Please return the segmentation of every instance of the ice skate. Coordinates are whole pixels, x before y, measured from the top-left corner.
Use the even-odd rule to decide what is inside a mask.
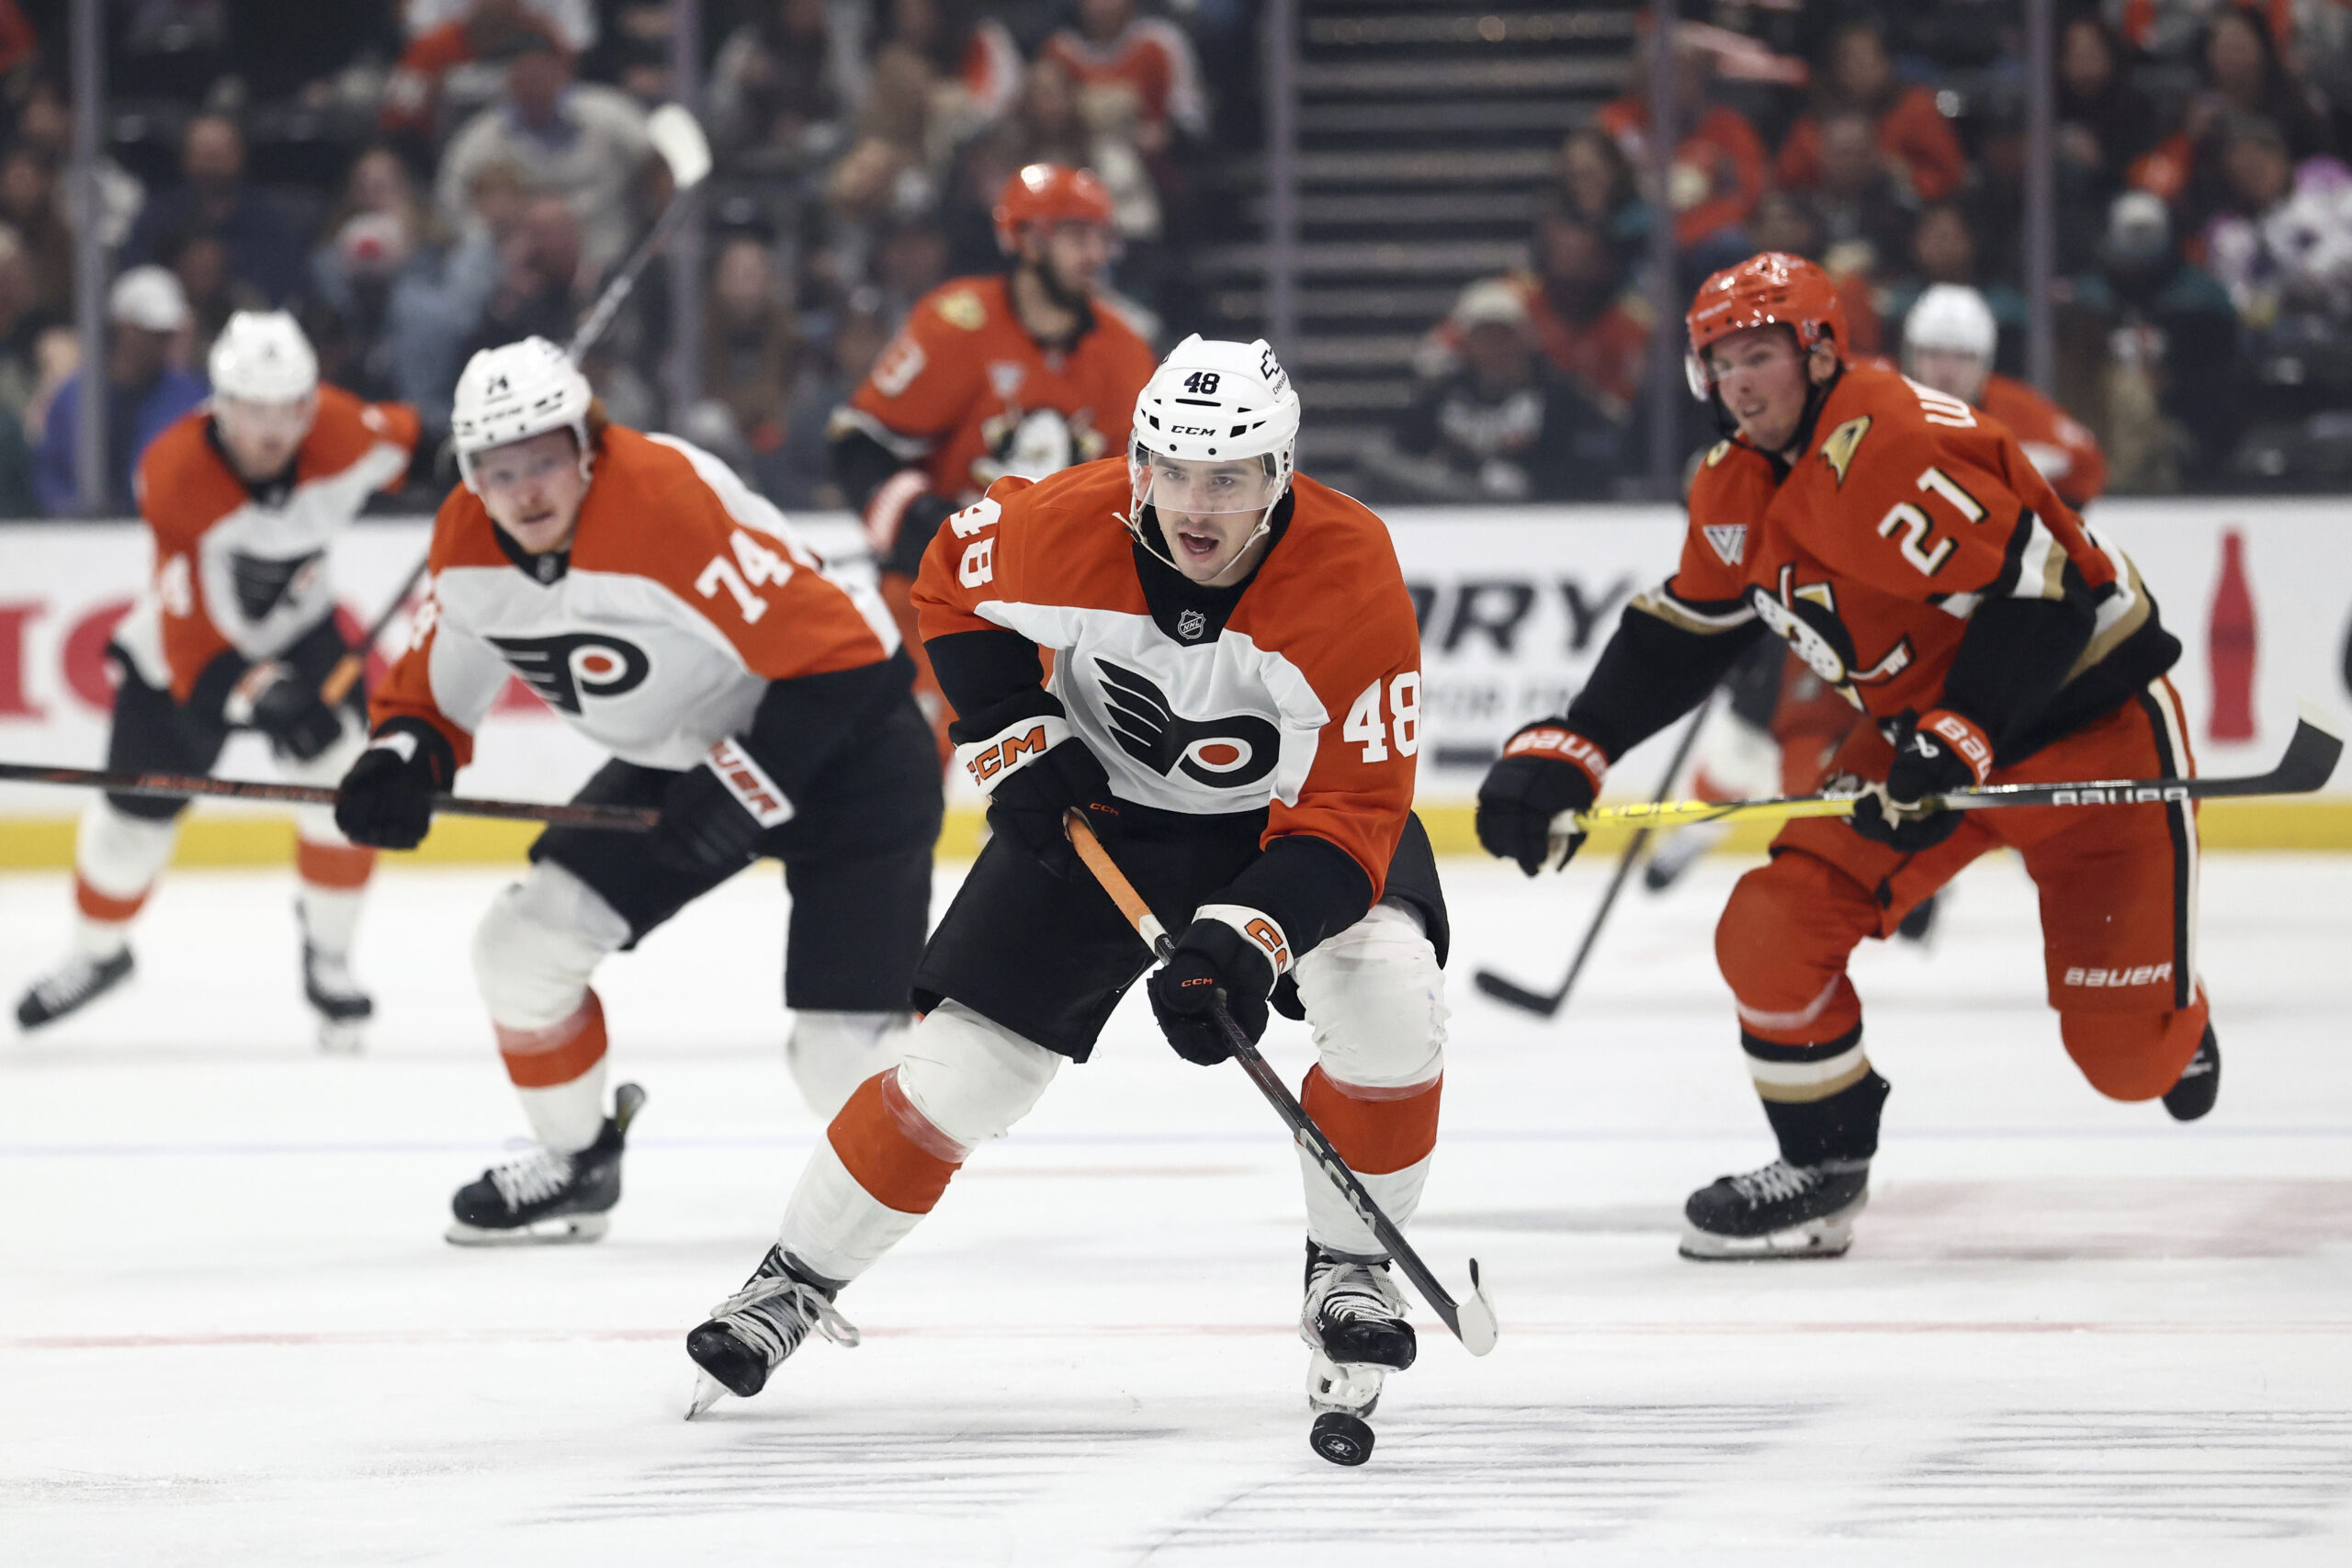
[[[2173,1119],[2185,1122],[2201,1118],[2211,1110],[2218,1098],[2221,1066],[2216,1035],[2209,1023],[2193,1055],[2184,1068],[2175,1085],[2162,1096],[2162,1102]]]
[[[319,1022],[318,1043],[320,1050],[332,1054],[356,1054],[364,1045],[367,1026],[373,1014],[372,998],[358,986],[345,957],[326,952],[306,942],[302,956],[304,994]]]
[[[1723,1178],[1693,1193],[1686,1203],[1686,1228],[1679,1250],[1683,1257],[1702,1260],[1748,1260],[1839,1257],[1851,1247],[1851,1221],[1867,1205],[1869,1161],[1832,1161],[1804,1168],[1778,1160],[1755,1171]]]
[[[600,1239],[609,1226],[609,1213],[621,1196],[620,1168],[627,1127],[645,1100],[644,1090],[631,1082],[616,1090],[616,1109],[593,1145],[572,1153],[537,1145],[514,1158],[486,1169],[480,1179],[458,1190],[452,1201],[453,1221],[445,1234],[447,1242],[464,1247],[585,1243]]]
[[[686,1418],[694,1419],[728,1393],[746,1399],[760,1393],[772,1371],[804,1342],[812,1329],[842,1348],[856,1348],[861,1335],[833,1306],[834,1291],[796,1269],[779,1247],[773,1246],[743,1287],[712,1310],[711,1317],[687,1335],[687,1352],[700,1370]]]
[[[1305,1295],[1300,1322],[1301,1338],[1312,1348],[1307,1391],[1310,1406],[1317,1412],[1339,1410],[1364,1417],[1374,1409],[1386,1371],[1410,1368],[1417,1353],[1417,1335],[1406,1316],[1406,1303],[1389,1275],[1388,1265],[1348,1261],[1308,1242]]]
[[[134,971],[134,959],[127,946],[102,959],[78,951],[29,987],[17,1007],[17,1022],[28,1032],[72,1014],[129,978]]]

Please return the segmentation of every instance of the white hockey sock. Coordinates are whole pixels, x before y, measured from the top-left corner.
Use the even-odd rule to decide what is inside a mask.
[[[95,959],[110,957],[124,947],[129,927],[172,853],[176,836],[175,821],[155,821],[126,815],[102,796],[93,801],[79,821],[75,861],[78,919],[74,939],[78,949]]]
[[[807,1010],[797,1013],[786,1045],[787,1066],[807,1103],[820,1117],[829,1120],[837,1113],[861,1082],[899,1063],[912,1015],[907,1013]]]
[[[600,1055],[582,1075],[567,1082],[541,1088],[516,1086],[516,1092],[537,1141],[549,1148],[571,1152],[588,1148],[601,1134],[606,1116],[605,1090],[606,1077],[605,1058]]]
[[[1386,1256],[1387,1250],[1324,1174],[1317,1163],[1302,1149],[1300,1158],[1307,1213],[1307,1236],[1325,1250],[1348,1257],[1368,1258]],[[1430,1156],[1401,1169],[1388,1173],[1359,1174],[1359,1180],[1389,1219],[1402,1230],[1417,1210],[1430,1165]]]
[[[778,1241],[791,1258],[823,1280],[845,1283],[857,1278],[913,1229],[923,1214],[892,1210],[866,1191],[852,1175],[829,1141],[820,1142],[796,1187],[779,1229]]]

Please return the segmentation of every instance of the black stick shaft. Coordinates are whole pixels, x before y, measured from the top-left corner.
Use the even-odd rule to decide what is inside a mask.
[[[319,786],[234,780],[159,773],[126,773],[29,764],[0,763],[0,781],[101,789],[108,793],[165,798],[219,797],[300,805],[334,807],[339,801],[339,790]],[[435,797],[435,813],[537,822],[566,827],[638,832],[650,830],[659,819],[658,810],[611,806],[512,801],[442,795]]]

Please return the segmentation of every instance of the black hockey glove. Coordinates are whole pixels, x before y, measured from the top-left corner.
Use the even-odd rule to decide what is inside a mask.
[[[1080,867],[1063,824],[1063,812],[1076,807],[1099,835],[1110,836],[1117,827],[1119,807],[1111,795],[1107,773],[1090,749],[1071,733],[1060,701],[1040,688],[1030,688],[949,727],[957,762],[989,797],[988,819],[993,830],[1025,847],[1049,872],[1067,880]]]
[[[1521,728],[1507,742],[1500,759],[1490,769],[1479,789],[1475,821],[1479,842],[1493,855],[1516,862],[1528,877],[1537,875],[1558,845],[1551,824],[1561,811],[1582,813],[1592,807],[1610,761],[1599,746],[1568,728],[1563,719],[1544,719]],[[1580,829],[1567,833],[1555,869],[1566,866],[1588,836]]]
[[[660,862],[681,871],[728,875],[750,863],[764,832],[789,820],[795,813],[788,798],[738,739],[729,736],[713,744],[702,763],[680,775],[666,790],[659,820],[648,840],[649,851]]]
[[[1261,1036],[1268,1021],[1268,995],[1275,985],[1278,965],[1287,966],[1287,941],[1270,917],[1242,906],[1204,906],[1179,939],[1168,962],[1148,979],[1148,994],[1162,1031],[1174,1051],[1188,1062],[1212,1066],[1232,1056],[1231,1042],[1211,1010],[1213,1000],[1221,999],[1234,1023],[1253,1045]]]
[[[1944,842],[1958,829],[1964,813],[1930,805],[1933,796],[1984,784],[1994,766],[1992,744],[1981,727],[1951,710],[1938,707],[1914,720],[1908,714],[1882,727],[1896,752],[1883,784],[1869,785],[1849,818],[1856,832],[1906,853],[1917,853]]]
[[[383,730],[344,775],[334,810],[335,825],[352,843],[390,850],[410,850],[417,847],[430,828],[435,795],[447,788],[457,769],[447,739],[428,729],[402,726]]]
[[[222,709],[222,717],[230,727],[255,729],[267,736],[277,757],[300,761],[311,761],[328,749],[342,734],[342,716],[321,698],[317,687],[280,662],[266,660],[252,665],[231,689]]]

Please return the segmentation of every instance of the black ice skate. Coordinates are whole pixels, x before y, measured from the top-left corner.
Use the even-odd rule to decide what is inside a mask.
[[[134,968],[133,956],[127,946],[107,958],[98,959],[78,952],[33,984],[19,1001],[16,1015],[20,1028],[29,1031],[74,1013],[130,977]]]
[[[2217,1037],[2209,1023],[2196,1051],[2173,1087],[2162,1096],[2162,1101],[2173,1119],[2186,1122],[2201,1118],[2212,1109],[2217,1100],[2221,1072]]]
[[[373,1013],[372,998],[358,986],[344,956],[328,953],[306,942],[302,950],[304,997],[319,1021],[319,1049],[333,1054],[355,1054],[364,1046],[366,1027]]]
[[[1300,1334],[1312,1349],[1307,1388],[1310,1407],[1318,1413],[1337,1411],[1367,1417],[1375,1408],[1386,1371],[1409,1369],[1418,1351],[1415,1332],[1406,1316],[1406,1303],[1390,1277],[1388,1263],[1366,1264],[1338,1258],[1308,1241]]]
[[[1841,1257],[1851,1246],[1851,1223],[1868,1202],[1868,1160],[1831,1161],[1804,1168],[1778,1160],[1753,1172],[1725,1177],[1693,1193],[1685,1204],[1687,1225],[1679,1249],[1683,1257],[1704,1261]]]
[[[485,1170],[481,1178],[458,1190],[452,1201],[453,1222],[445,1233],[447,1241],[462,1247],[583,1243],[599,1239],[609,1226],[609,1213],[621,1197],[620,1167],[627,1128],[644,1101],[644,1090],[631,1082],[616,1090],[614,1116],[606,1120],[597,1140],[583,1151],[566,1152],[537,1145],[513,1159]]]
[[[761,1392],[772,1371],[804,1343],[812,1329],[838,1345],[854,1348],[860,1341],[860,1332],[833,1307],[835,1289],[798,1270],[777,1246],[771,1248],[743,1287],[712,1310],[711,1317],[688,1334],[687,1353],[700,1370],[686,1419],[693,1420],[726,1393],[747,1399]]]

